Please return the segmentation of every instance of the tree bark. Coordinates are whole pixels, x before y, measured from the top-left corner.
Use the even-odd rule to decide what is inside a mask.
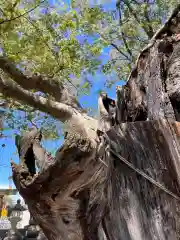
[[[166,120],[154,120],[144,122],[126,123],[122,124],[118,127],[110,130],[107,134],[111,142],[112,155],[110,159],[112,166],[110,182],[106,189],[109,189],[110,201],[108,206],[111,206],[107,214],[103,220],[106,227],[107,239],[147,240],[162,239],[180,239],[180,232],[179,234],[180,225],[179,217],[180,211],[180,176],[179,172],[180,164],[180,146],[179,142],[180,136],[180,123]],[[126,160],[132,165],[127,165],[125,161]]]
[[[27,90],[35,88],[43,92],[54,95],[50,90],[43,88],[43,77],[39,78],[41,85],[33,84],[26,89],[24,82],[25,78],[20,78],[9,67],[5,68],[0,58],[0,68],[10,75],[18,85],[14,89],[22,93],[21,95],[14,91],[14,98],[35,106],[44,111],[49,111],[55,117],[64,122],[70,122],[70,128],[63,145],[57,152],[55,163],[43,172],[33,178],[28,178],[22,175],[21,167],[12,162],[13,177],[15,185],[27,203],[30,211],[35,220],[41,227],[48,239],[79,240],[112,240],[123,239],[131,240],[180,239],[180,223],[179,218],[180,210],[180,175],[178,170],[180,166],[180,127],[178,122],[180,114],[179,62],[180,54],[178,50],[179,43],[180,21],[180,4],[166,23],[153,37],[149,44],[139,55],[136,66],[130,75],[126,85],[121,90],[117,89],[117,113],[116,124],[99,138],[96,136],[97,122],[78,109],[77,104],[73,106],[67,102],[68,97],[66,93],[64,98],[58,96],[48,103],[43,98],[32,95]],[[9,90],[13,94],[13,85],[5,80],[0,80],[0,86],[4,95],[8,95]]]

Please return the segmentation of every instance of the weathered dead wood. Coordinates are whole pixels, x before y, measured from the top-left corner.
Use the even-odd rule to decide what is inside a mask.
[[[166,23],[153,37],[148,46],[145,47],[140,54],[137,60],[136,65],[130,75],[125,88],[122,90],[125,92],[120,94],[124,96],[125,107],[123,109],[123,113],[119,106],[119,109],[120,114],[126,116],[121,118],[123,122],[128,121],[143,121],[147,119],[152,120],[162,117],[178,120],[180,119],[180,96],[179,91],[180,87],[179,78],[179,54],[180,14],[180,6],[179,4],[173,13]],[[117,98],[118,101],[122,102],[122,98],[121,100]]]
[[[170,196],[163,190],[157,187],[128,167],[121,160],[114,156],[110,159],[113,166],[110,188],[111,196],[111,206],[110,211],[104,221],[110,239],[142,240],[167,239],[180,239],[180,223],[179,219],[180,213],[180,175],[179,171],[180,167],[180,124],[176,122],[169,122],[165,120],[153,121],[129,123],[125,123],[111,130],[107,134],[113,143],[115,152],[118,153],[131,163],[137,168],[141,170],[157,182],[164,186],[179,197],[179,201]]]
[[[94,171],[92,171],[94,154],[93,153],[94,149],[92,148],[91,143],[82,139],[82,141],[70,138],[66,140],[63,146],[59,151],[58,156],[58,160],[44,172],[40,174],[34,179],[30,178],[25,179],[22,175],[19,166],[12,163],[13,171],[13,179],[19,191],[28,204],[29,209],[35,220],[42,228],[48,239],[83,239],[83,230],[79,217],[84,218],[84,212],[79,212],[80,206],[80,194],[85,187],[85,185],[92,184]],[[95,166],[97,172],[99,167],[100,166]],[[84,199],[88,196],[84,195]],[[70,233],[71,237],[68,237]]]
[[[18,173],[18,168],[14,167],[14,180],[21,194],[26,200],[30,210],[35,219],[39,224],[49,239],[101,239],[103,233],[106,237],[103,239],[141,240],[164,239],[179,239],[180,235],[178,231],[180,224],[179,218],[180,214],[180,201],[178,201],[161,189],[157,187],[128,167],[119,159],[110,154],[110,149],[107,148],[102,157],[104,164],[96,158],[90,146],[82,142],[81,148],[75,144],[71,145],[67,142],[61,150],[61,158],[59,158],[59,162],[49,168],[48,174],[39,175],[29,186],[23,186],[23,182],[18,179],[22,176]],[[115,151],[126,159],[136,167],[180,197],[180,175],[179,171],[180,165],[180,146],[179,142],[180,134],[180,125],[176,122],[170,122],[163,120],[152,121],[129,123],[125,123],[107,132],[109,138]],[[73,155],[77,155],[75,160]]]

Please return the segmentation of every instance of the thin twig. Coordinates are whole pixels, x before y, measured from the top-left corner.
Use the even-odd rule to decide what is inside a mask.
[[[44,0],[42,1],[31,9],[27,11],[22,14],[10,19],[6,19],[0,22],[0,24],[1,24],[13,21],[26,15],[33,11],[43,3],[47,0]]]
[[[121,9],[120,4],[118,5],[117,6],[119,13],[119,22],[120,28],[122,39],[127,51],[129,54],[133,62],[134,58],[133,60],[133,54],[131,49],[130,51],[130,49],[127,42],[126,37],[124,33],[121,29],[122,24],[123,26],[121,15]],[[130,68],[129,68],[130,70],[132,69]]]
[[[152,33],[147,30],[146,26],[141,26],[141,22],[137,14],[134,10],[129,1],[127,0],[125,0],[124,3],[126,5],[130,12],[138,23],[142,28],[147,35],[150,40],[152,37],[151,33],[152,35]]]

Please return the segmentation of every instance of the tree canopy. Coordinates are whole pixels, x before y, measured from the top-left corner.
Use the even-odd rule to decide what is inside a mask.
[[[97,72],[104,74],[104,81],[109,88],[117,79],[122,80],[126,80],[135,62],[135,60],[139,52],[169,15],[177,3],[175,0],[168,1],[164,0],[159,1],[135,0],[128,0],[118,1],[113,4],[90,4],[90,1],[76,1],[74,0],[69,3],[57,0],[53,2],[45,0],[40,1],[2,0],[0,4],[0,46],[1,54],[0,59],[1,79],[9,84],[8,90],[0,85],[0,94],[1,104],[0,113],[5,124],[2,128],[11,127],[9,128],[23,129],[27,127],[28,123],[34,119],[45,130],[46,136],[52,138],[62,134],[62,125],[52,117],[51,111],[45,111],[37,105],[18,96],[20,92],[16,91],[20,85],[28,94],[34,94],[47,99],[47,101],[56,100],[56,96],[51,96],[48,91],[42,91],[42,87],[28,86],[32,81],[32,76],[36,75],[44,76],[46,79],[42,84],[55,81],[62,83],[77,99],[79,95],[88,94],[94,84],[93,77]],[[108,82],[106,76],[114,72],[114,79]],[[104,61],[103,52],[107,52],[108,56]],[[22,77],[25,82],[21,85],[20,78]]]

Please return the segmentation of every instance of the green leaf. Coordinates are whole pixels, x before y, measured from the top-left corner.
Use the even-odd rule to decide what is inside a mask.
[[[123,8],[120,9],[121,15],[121,19],[119,19],[118,12],[115,8],[109,10],[104,2],[103,6],[93,4],[88,1],[83,1],[83,4],[76,0],[71,1],[71,7],[66,4],[62,5],[60,1],[56,1],[50,5],[47,1],[29,13],[22,16],[18,17],[36,6],[41,0],[30,1],[14,0],[0,0],[0,7],[1,11],[0,20],[15,19],[0,24],[0,38],[1,48],[4,54],[14,61],[27,74],[36,72],[47,75],[69,82],[70,80],[77,88],[77,92],[83,94],[89,94],[92,85],[96,84],[96,77],[97,72],[101,72],[104,77],[104,85],[111,87],[114,82],[121,79],[126,80],[131,68],[133,67],[137,56],[142,48],[146,45],[149,40],[147,30],[151,27],[154,33],[160,27],[162,20],[168,17],[178,2],[174,0],[168,1],[162,0],[152,1],[151,5],[144,2],[137,4],[137,2],[128,0],[123,2]],[[54,138],[62,134],[62,125],[57,121],[46,114],[40,112],[33,108],[18,102],[13,99],[0,96],[0,98],[5,99],[11,107],[5,111],[4,116],[5,127],[15,129],[19,131],[27,128],[30,120],[35,119],[40,126],[45,130],[47,138]],[[90,74],[92,82],[85,80]],[[8,76],[2,72],[3,77],[8,78]],[[113,72],[113,79],[108,80]]]

